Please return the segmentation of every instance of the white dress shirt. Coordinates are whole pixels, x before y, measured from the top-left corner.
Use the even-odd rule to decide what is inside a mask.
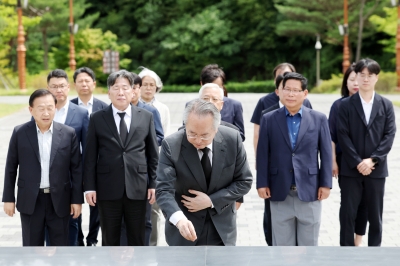
[[[371,99],[369,103],[367,103],[362,97],[360,93],[360,97],[363,109],[365,116],[365,117],[367,124],[368,125],[370,118],[370,117],[372,110],[374,99],[375,93],[374,91]]]
[[[169,220],[170,222],[176,226],[176,225],[182,218],[186,218],[186,217],[182,211],[176,211],[176,212],[172,214]],[[212,143],[207,146],[205,146],[211,150],[208,153],[208,154],[210,161],[212,167],[212,160],[213,156],[212,149]],[[204,153],[199,149],[197,151],[199,156],[200,162]],[[210,204],[212,204],[211,208],[215,208],[214,207],[213,203]]]
[[[130,105],[123,111],[121,111],[115,108],[113,104],[112,107],[113,115],[118,132],[119,134],[120,130],[120,123],[121,119],[119,115],[117,114],[120,113],[125,112],[124,120],[127,126],[128,133],[129,133],[131,122],[132,110]]]
[[[83,108],[87,110],[88,110],[88,114],[90,117],[91,112],[92,114],[93,104],[93,95],[92,95],[90,100],[89,100],[87,105],[84,104],[78,96],[78,105]]]
[[[37,130],[38,142],[40,158],[41,170],[41,175],[40,188],[49,188],[50,186],[49,175],[50,161],[51,151],[52,141],[53,127],[53,123],[52,123],[48,131],[47,131],[43,133],[41,132],[37,125],[36,126]]]
[[[66,119],[68,111],[69,105],[69,101],[67,100],[65,105],[60,109],[59,110],[57,109],[54,117],[54,121],[59,122],[57,123],[65,124]]]
[[[282,108],[284,106],[281,101],[277,102],[279,103],[279,108]]]

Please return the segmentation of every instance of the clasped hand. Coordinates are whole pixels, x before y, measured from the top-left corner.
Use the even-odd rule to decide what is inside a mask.
[[[181,201],[186,208],[187,208],[189,212],[195,212],[208,208],[212,206],[212,204],[211,200],[208,195],[202,192],[194,190],[188,190],[190,194],[194,194],[195,196],[196,197],[191,197],[183,195],[182,196],[183,200],[181,200]]]
[[[373,163],[371,158],[367,158],[367,159],[362,160],[362,162],[361,162],[357,165],[357,169],[362,175],[366,176],[371,174],[372,170],[376,169],[374,167],[375,164]]]

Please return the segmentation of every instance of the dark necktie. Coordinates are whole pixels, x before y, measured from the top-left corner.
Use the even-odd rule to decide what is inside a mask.
[[[128,133],[126,122],[125,123],[124,117],[126,113],[124,112],[122,113],[118,113],[121,119],[120,122],[120,126],[119,130],[121,139],[123,144],[125,145],[125,143]]]
[[[210,149],[206,147],[200,150],[203,152],[203,155],[201,159],[201,163],[206,180],[207,184],[207,188],[209,186],[211,175],[212,168],[211,163],[209,158],[208,153],[210,150]]]

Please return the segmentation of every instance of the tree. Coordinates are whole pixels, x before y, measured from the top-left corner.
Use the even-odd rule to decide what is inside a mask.
[[[31,15],[41,17],[41,21],[37,28],[38,31],[42,34],[43,58],[43,69],[47,71],[49,59],[48,56],[50,46],[58,39],[60,32],[68,32],[69,12],[69,0],[59,0],[55,1],[41,0],[31,0],[29,3],[29,8]],[[94,20],[99,16],[95,13],[85,17],[81,18],[86,9],[91,6],[84,0],[75,0],[73,11],[75,24],[77,24],[84,28],[91,25]]]

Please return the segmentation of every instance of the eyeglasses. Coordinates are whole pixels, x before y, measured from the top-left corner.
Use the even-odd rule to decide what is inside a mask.
[[[122,89],[123,92],[129,92],[127,91],[132,90],[132,87],[128,86],[124,86],[120,87],[116,86],[112,86],[111,89],[112,91],[117,92],[118,92]]]
[[[215,98],[204,97],[200,99],[202,99],[202,100],[214,103],[216,103],[222,100],[219,100],[221,99]]]
[[[365,79],[369,80],[377,75],[375,74],[367,74],[369,75],[362,73],[358,73],[358,76],[362,78],[364,81]]]
[[[293,95],[297,95],[304,91],[305,90],[296,90],[287,88],[283,88],[282,90],[284,94],[288,94],[292,93]]]
[[[211,137],[212,136],[208,136],[204,137],[206,136],[200,137],[197,135],[193,135],[187,134],[187,137],[190,139],[197,139],[198,137],[202,140],[209,140]]]
[[[67,89],[68,85],[69,84],[61,84],[57,85],[53,85],[48,88],[51,90],[55,90],[59,89],[63,90]]]
[[[154,84],[142,84],[142,87],[146,88],[144,87],[156,88],[156,85]]]

